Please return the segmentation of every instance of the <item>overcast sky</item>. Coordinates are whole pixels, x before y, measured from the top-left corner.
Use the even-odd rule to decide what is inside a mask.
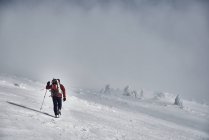
[[[51,80],[54,77],[59,77],[65,84],[74,86],[96,88],[102,88],[105,84],[109,84],[113,87],[117,88],[122,88],[128,85],[134,89],[138,89],[143,88],[155,91],[164,91],[169,92],[187,97],[209,100],[209,13],[208,2],[203,0],[198,1],[188,0],[162,0],[158,1],[154,0],[81,0],[58,1],[54,0],[39,1],[39,0],[30,1],[22,0],[18,1],[12,0],[0,0],[0,73],[16,74],[43,81]]]

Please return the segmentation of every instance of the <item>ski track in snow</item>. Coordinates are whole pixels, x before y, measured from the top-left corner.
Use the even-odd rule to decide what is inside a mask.
[[[142,100],[132,99],[107,95],[90,94],[84,90],[83,92],[78,94],[72,90],[68,91],[68,97],[66,102],[63,102],[62,114],[60,118],[54,118],[52,102],[48,91],[43,108],[40,112],[40,108],[44,95],[45,91],[41,90],[40,86],[31,85],[26,88],[14,86],[14,80],[7,81],[7,79],[1,80],[0,78],[0,103],[1,107],[0,124],[0,139],[5,140],[24,139],[35,140],[39,139],[52,140],[62,139],[71,140],[141,140],[209,140],[209,106],[188,102],[187,104],[192,106],[186,106],[183,110],[171,104],[158,100],[147,99]]]

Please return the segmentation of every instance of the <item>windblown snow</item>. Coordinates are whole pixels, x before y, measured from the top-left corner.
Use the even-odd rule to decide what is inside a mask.
[[[139,96],[136,92],[132,92],[134,96],[124,94],[124,91],[120,90],[110,90],[108,93],[103,90],[99,91],[92,89],[84,89],[72,87],[66,87],[67,91],[67,101],[63,103],[62,114],[60,118],[54,118],[52,102],[49,91],[47,93],[44,101],[43,108],[40,112],[40,108],[45,94],[45,84],[38,83],[27,79],[9,76],[1,76],[0,79],[0,140],[21,140],[25,139],[30,140],[36,140],[40,139],[49,140],[128,140],[209,140],[209,106],[206,104],[189,101],[183,99],[183,108],[174,104],[176,95],[168,93],[157,93],[143,90]]]

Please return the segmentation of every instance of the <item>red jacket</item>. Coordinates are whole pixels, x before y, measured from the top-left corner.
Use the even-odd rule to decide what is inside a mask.
[[[62,95],[63,93],[63,97],[66,98],[66,96],[65,87],[61,84],[60,83],[60,87],[62,91],[63,92],[55,95],[51,95],[54,96],[61,97],[62,99]],[[50,86],[46,85],[46,89],[50,89],[51,91],[52,85],[48,85]]]

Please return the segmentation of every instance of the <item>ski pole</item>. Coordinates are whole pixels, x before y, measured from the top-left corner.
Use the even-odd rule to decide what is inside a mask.
[[[46,90],[43,100],[40,110],[42,110],[42,108],[44,101],[47,91],[48,90]]]

